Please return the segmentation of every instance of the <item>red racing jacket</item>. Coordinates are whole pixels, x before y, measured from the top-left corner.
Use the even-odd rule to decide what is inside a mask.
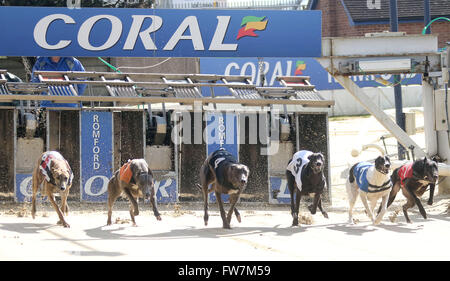
[[[405,187],[405,185],[404,180],[408,178],[412,178],[413,174],[413,168],[412,170],[413,163],[409,163],[411,164],[406,164],[401,167],[398,171],[398,175],[400,178],[401,182],[401,186],[404,187]]]

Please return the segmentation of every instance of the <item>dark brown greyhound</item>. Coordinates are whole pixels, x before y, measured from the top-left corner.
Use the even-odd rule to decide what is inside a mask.
[[[133,159],[124,164],[111,178],[108,184],[108,214],[107,225],[111,225],[112,207],[117,198],[123,193],[126,195],[130,202],[130,214],[133,226],[136,226],[135,218],[139,213],[138,205],[136,199],[139,197],[149,196],[150,202],[152,206],[153,212],[158,221],[162,219],[157,209],[154,196],[154,184],[152,171],[148,167],[147,162],[143,159]]]
[[[37,164],[33,172],[32,179],[32,208],[31,212],[33,219],[35,218],[36,208],[36,196],[40,186],[43,184],[41,192],[42,195],[47,195],[50,202],[57,213],[59,218],[58,224],[60,224],[66,227],[71,227],[65,220],[63,214],[64,212],[68,216],[69,209],[67,203],[67,199],[73,178],[73,174],[69,164],[59,152],[55,151],[47,151],[42,154],[37,161]],[[55,201],[53,194],[59,192],[61,196],[61,208],[59,208]]]
[[[433,198],[436,182],[438,178],[438,166],[436,162],[425,157],[424,158],[416,160],[412,163],[406,164],[394,170],[391,176],[391,180],[393,184],[392,190],[390,192],[387,206],[389,207],[395,199],[397,193],[401,189],[403,195],[407,198],[407,202],[402,207],[403,212],[407,223],[411,223],[407,210],[413,207],[417,204],[420,213],[424,219],[427,219],[427,215],[419,198],[424,194],[428,186],[430,187],[428,205],[433,205]]]
[[[229,152],[222,148],[210,154],[204,162],[200,170],[200,176],[201,186],[198,186],[202,189],[204,200],[204,222],[207,226],[209,217],[208,212],[208,194],[211,192],[215,192],[216,199],[219,205],[220,212],[223,223],[223,228],[230,229],[230,224],[233,212],[233,210],[238,221],[241,222],[240,214],[235,205],[246,186],[249,174],[249,170],[247,166],[239,163],[236,160]],[[225,213],[221,196],[221,194],[230,194],[230,208],[227,215]],[[212,188],[208,189],[209,184],[212,184]]]
[[[320,153],[315,153],[305,150],[301,150],[294,154],[292,159],[289,162],[286,171],[287,182],[291,198],[291,214],[293,218],[293,226],[298,226],[298,218],[301,195],[307,195],[314,193],[313,205],[307,206],[311,213],[315,215],[317,206],[325,218],[329,218],[327,212],[323,210],[321,202],[321,196],[326,187],[326,180],[323,173],[324,165],[324,156]],[[294,196],[295,198],[295,204],[294,201]]]

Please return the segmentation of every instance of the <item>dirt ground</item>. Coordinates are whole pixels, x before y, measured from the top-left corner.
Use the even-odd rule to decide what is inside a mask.
[[[374,227],[365,214],[360,200],[356,203],[354,216],[359,222],[353,225],[347,223],[347,200],[344,183],[348,168],[357,161],[373,159],[380,153],[372,149],[363,152],[356,158],[349,155],[353,148],[360,149],[363,144],[373,143],[383,145],[379,138],[387,132],[371,117],[352,117],[348,118],[331,118],[329,125],[332,180],[332,205],[326,207],[330,218],[326,219],[319,212],[314,215],[308,214],[303,201],[301,227],[291,227],[292,219],[287,205],[276,206],[265,203],[242,203],[237,206],[241,210],[242,222],[238,223],[233,216],[230,230],[221,229],[222,224],[216,203],[210,206],[209,226],[203,224],[203,206],[199,203],[189,203],[162,205],[158,206],[162,214],[162,221],[157,221],[153,215],[148,204],[140,203],[141,214],[136,217],[137,228],[130,224],[127,202],[116,202],[113,214],[113,225],[106,226],[107,213],[105,204],[82,203],[69,201],[70,213],[66,220],[72,226],[68,229],[56,225],[57,216],[49,203],[38,203],[36,219],[31,218],[29,203],[20,204],[0,199],[0,260],[450,260],[450,245],[447,240],[450,235],[450,195],[436,194],[433,206],[427,206],[428,192],[421,198],[429,217],[426,221],[419,215],[416,207],[409,212],[413,223],[407,224],[401,212],[396,219],[392,213],[406,201],[400,193],[380,224]],[[396,152],[395,141],[387,138],[388,153]],[[423,133],[412,137],[423,147]],[[416,126],[421,126],[421,114],[418,113]]]

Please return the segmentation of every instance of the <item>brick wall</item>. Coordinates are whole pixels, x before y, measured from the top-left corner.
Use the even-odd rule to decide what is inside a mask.
[[[322,36],[325,37],[362,36],[366,33],[381,32],[390,30],[390,24],[379,24],[357,25],[351,26],[350,21],[340,0],[323,0],[318,3],[316,10],[322,10]],[[446,46],[446,42],[450,42],[450,22],[445,21],[432,23],[431,28],[432,34],[438,34],[439,38],[439,48]],[[412,23],[399,23],[399,31],[405,32],[408,34],[421,34],[424,26],[423,22],[416,22]]]

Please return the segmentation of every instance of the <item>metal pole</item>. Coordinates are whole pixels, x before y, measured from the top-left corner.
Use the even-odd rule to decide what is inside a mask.
[[[427,26],[431,20],[430,7],[430,1],[428,0],[424,0],[424,26]],[[428,27],[425,33],[426,34],[431,34],[431,27],[432,26]]]
[[[401,129],[405,130],[405,126],[403,110],[402,99],[401,82],[400,84],[401,79],[400,75],[394,75],[394,85],[395,83],[394,90],[395,101],[396,117],[396,122]],[[390,0],[390,24],[391,32],[398,32],[398,17],[397,0]],[[398,143],[398,159],[401,160],[405,159],[405,149],[402,145]]]

